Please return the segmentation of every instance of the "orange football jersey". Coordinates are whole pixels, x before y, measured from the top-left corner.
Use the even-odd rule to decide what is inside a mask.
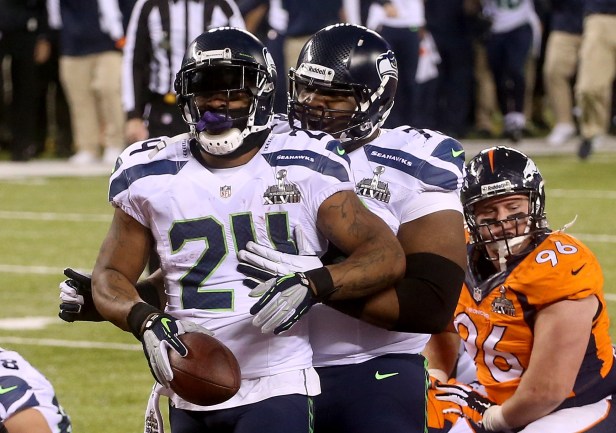
[[[598,260],[588,248],[575,238],[560,231],[550,233],[531,253],[509,266],[506,271],[497,273],[478,283],[478,277],[469,270],[455,314],[454,325],[465,343],[465,347],[477,365],[477,377],[491,399],[500,404],[509,398],[518,386],[522,375],[528,366],[533,344],[533,326],[536,315],[541,309],[557,301],[581,299],[595,294],[600,303],[599,312],[592,323],[592,336],[571,396],[579,396],[585,393],[600,392],[601,386],[596,387],[608,374],[613,366],[614,355],[609,333],[609,319],[603,292],[603,276]]]

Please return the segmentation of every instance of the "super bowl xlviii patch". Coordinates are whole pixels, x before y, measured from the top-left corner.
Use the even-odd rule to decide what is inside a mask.
[[[296,185],[286,182],[287,170],[281,169],[276,173],[277,185],[269,186],[263,195],[265,205],[295,203],[299,203],[301,199],[301,194]]]
[[[226,185],[220,187],[220,197],[223,198],[227,198],[231,197],[232,192],[231,187],[232,186]]]
[[[382,166],[378,166],[373,170],[374,176],[371,178],[366,178],[357,183],[356,188],[356,194],[360,196],[369,197],[383,202],[388,203],[391,197],[388,184],[379,180],[381,175],[386,169]]]
[[[505,286],[501,286],[499,290],[500,296],[492,301],[491,306],[492,312],[499,314],[502,314],[510,316],[515,316],[515,308],[513,302],[506,297],[506,293],[507,289]]]

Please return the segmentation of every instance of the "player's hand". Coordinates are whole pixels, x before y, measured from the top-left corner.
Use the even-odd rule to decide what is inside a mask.
[[[189,321],[179,320],[168,314],[164,313],[156,313],[147,319],[141,338],[142,345],[152,373],[155,379],[162,385],[168,388],[170,382],[173,378],[173,373],[170,364],[168,354],[169,349],[176,351],[180,356],[185,357],[188,353],[186,346],[180,341],[179,336],[185,333],[194,332],[198,332],[213,336],[213,333],[205,328],[193,322]]]
[[[308,246],[302,231],[298,226],[295,231],[295,239],[297,244],[299,255],[289,254],[278,251],[268,247],[263,246],[251,241],[247,242],[246,249],[238,251],[238,258],[240,262],[237,268],[239,272],[243,273],[247,278],[243,280],[243,284],[252,289],[258,285],[270,279],[296,272],[303,272],[322,267],[322,262]]]
[[[91,287],[91,275],[78,272],[71,268],[66,268],[63,274],[69,278],[63,281],[59,286],[61,303],[59,307],[60,308],[59,317],[66,322],[83,321],[98,322],[106,320],[97,312],[92,296]]]
[[[308,277],[304,273],[298,272],[274,278],[258,285],[250,292],[249,296],[260,297],[259,301],[250,309],[250,313],[256,316],[252,319],[254,325],[261,328],[262,333],[273,332],[277,334],[288,330],[318,301],[311,287]]]
[[[436,390],[435,398],[438,400],[452,402],[458,404],[462,410],[463,416],[480,425],[484,414],[488,408],[497,404],[476,391],[471,387],[467,385],[459,383],[452,379],[447,383],[435,382],[434,387]]]

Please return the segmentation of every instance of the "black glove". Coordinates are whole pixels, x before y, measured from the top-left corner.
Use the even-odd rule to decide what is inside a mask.
[[[91,275],[78,272],[71,268],[66,268],[63,273],[68,279],[59,284],[61,302],[60,307],[59,317],[66,322],[83,321],[95,322],[106,321],[96,309],[92,296],[91,287]]]

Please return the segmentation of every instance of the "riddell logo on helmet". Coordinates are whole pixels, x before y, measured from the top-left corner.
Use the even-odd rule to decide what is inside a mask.
[[[331,82],[334,76],[334,70],[321,65],[314,64],[308,63],[303,63],[298,67],[297,73],[302,76],[313,78],[324,81]]]
[[[495,193],[502,192],[507,192],[512,191],[513,187],[509,180],[499,182],[495,183],[481,186],[481,195],[491,195]]]

